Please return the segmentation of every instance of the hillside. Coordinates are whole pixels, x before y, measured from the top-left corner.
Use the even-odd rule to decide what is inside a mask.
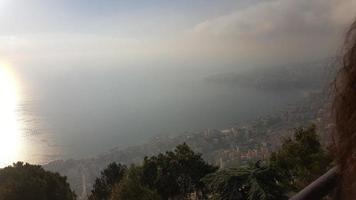
[[[311,123],[316,123],[324,143],[328,141],[328,116],[329,104],[327,92],[323,89],[330,80],[325,74],[325,68],[321,63],[314,64],[305,64],[296,70],[294,66],[286,67],[279,67],[260,72],[251,70],[242,75],[230,74],[228,79],[221,75],[208,77],[206,81],[222,84],[241,84],[247,87],[254,87],[255,89],[272,90],[292,90],[303,94],[303,98],[296,103],[283,107],[270,115],[257,117],[255,120],[247,121],[241,121],[232,126],[221,129],[210,129],[185,132],[177,136],[172,136],[162,135],[154,137],[149,141],[144,144],[123,149],[113,149],[109,152],[92,158],[82,159],[60,160],[54,161],[44,165],[45,169],[57,172],[68,177],[68,180],[72,187],[81,198],[85,198],[90,191],[92,185],[99,172],[111,162],[118,162],[126,164],[135,163],[140,163],[145,156],[149,156],[172,149],[179,144],[185,142],[192,147],[193,150],[200,152],[207,161],[223,168],[229,166],[242,164],[254,160],[267,158],[270,152],[274,150],[279,146],[281,139],[289,136],[298,126],[307,126]],[[324,75],[319,73],[324,70]],[[241,79],[238,77],[245,77]]]
[[[231,72],[211,75],[205,78],[207,83],[211,83],[243,87],[267,90],[270,91],[297,90],[317,90],[327,85],[334,74],[335,69],[331,65],[333,59],[324,59],[326,60],[308,63],[294,64],[262,68],[248,68],[241,72]]]
[[[315,123],[320,127],[328,127],[323,120],[319,116],[326,116],[324,112],[327,106],[327,102],[324,94],[320,92],[309,93],[307,97],[296,105],[291,105],[274,115],[260,117],[256,120],[220,130],[208,129],[195,132],[187,132],[175,137],[161,136],[157,136],[150,141],[143,145],[131,147],[124,149],[114,149],[106,154],[101,155],[94,158],[74,160],[60,160],[49,163],[44,166],[45,169],[58,172],[67,176],[71,186],[80,197],[85,197],[99,173],[110,162],[118,162],[127,164],[134,163],[138,163],[146,156],[154,155],[160,152],[173,149],[178,144],[185,142],[191,146],[196,151],[200,152],[207,161],[223,168],[227,166],[236,165],[254,160],[266,158],[280,143],[281,138],[290,135],[296,127],[309,125],[311,122]],[[325,128],[321,131],[325,134]]]

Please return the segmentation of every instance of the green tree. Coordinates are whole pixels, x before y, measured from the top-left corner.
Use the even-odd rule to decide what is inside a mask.
[[[56,173],[49,172],[44,170],[41,166],[37,165],[31,165],[27,163],[18,162],[10,166],[6,167],[0,170],[0,199],[9,200],[73,200],[77,198],[67,182],[66,178]]]
[[[254,166],[245,167],[241,167],[237,169],[229,169],[220,171],[206,176],[203,180],[206,184],[214,197],[221,200],[253,200],[286,199],[285,194],[295,191],[299,191],[326,172],[332,166],[331,159],[327,152],[322,146],[317,135],[315,124],[307,128],[300,128],[296,129],[293,138],[289,138],[285,139],[280,149],[271,154],[268,166],[262,167],[258,164]]]
[[[108,165],[106,169],[105,169],[101,172],[101,176],[95,180],[95,184],[94,182],[93,188],[89,197],[89,200],[107,200],[110,198],[114,185],[120,182],[124,176],[125,173],[127,169],[128,168],[124,165],[113,162]]]
[[[204,195],[204,185],[201,180],[204,176],[217,170],[217,167],[211,165],[205,162],[199,153],[195,153],[186,143],[176,146],[175,151],[168,151],[164,154],[159,154],[158,156],[146,157],[144,160],[142,168],[143,172],[142,180],[143,184],[148,186],[149,188],[158,192],[163,199],[174,198],[182,198],[194,192],[201,199]]]
[[[112,193],[111,200],[159,200],[161,199],[158,193],[154,191],[143,185],[141,181],[142,175],[142,168],[134,166],[131,166],[125,175],[123,179],[123,180],[116,184],[114,188]]]
[[[254,165],[251,165],[246,167],[234,168],[219,171],[215,173],[208,175],[202,179],[206,184],[208,188],[211,193],[213,199],[220,200],[283,200],[288,198],[284,195],[285,189],[279,182],[281,178],[277,172],[273,168],[260,166],[260,162],[258,162]]]
[[[331,159],[327,152],[322,146],[320,142],[317,134],[315,125],[311,125],[310,127],[306,128],[300,128],[296,129],[295,133],[293,138],[287,138],[283,143],[281,148],[277,151],[271,154],[270,161],[270,166],[272,167],[280,173],[283,178],[282,183],[292,191],[298,191],[306,186],[326,172],[331,166]]]

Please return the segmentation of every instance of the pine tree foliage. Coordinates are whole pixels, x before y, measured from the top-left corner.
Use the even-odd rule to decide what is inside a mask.
[[[293,137],[294,138],[287,138],[280,149],[272,154],[270,158],[270,165],[278,171],[284,179],[283,180],[284,185],[294,192],[299,191],[326,172],[332,167],[331,158],[330,156],[321,144],[317,133],[315,124],[307,128],[297,128]]]
[[[124,165],[113,162],[108,165],[106,169],[105,169],[101,172],[101,176],[95,180],[95,182],[93,186],[93,188],[89,197],[89,200],[107,200],[110,198],[112,190],[115,184],[119,183],[122,179],[127,169],[128,168]]]
[[[211,192],[214,199],[221,200],[280,200],[287,199],[284,193],[284,188],[279,184],[280,178],[275,170],[269,167],[261,167],[259,162],[254,165],[249,166],[245,167],[235,168],[223,170],[206,176],[203,180]]]
[[[152,190],[145,186],[141,183],[142,173],[142,169],[143,168],[132,165],[126,173],[123,179],[123,180],[116,184],[112,192],[111,199],[112,200],[162,200],[157,192]]]

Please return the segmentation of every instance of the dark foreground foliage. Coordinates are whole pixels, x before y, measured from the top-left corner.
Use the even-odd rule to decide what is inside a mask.
[[[328,153],[322,146],[319,140],[315,125],[312,125],[307,128],[300,128],[296,129],[294,136],[291,138],[286,139],[279,150],[271,154],[270,159],[270,165],[280,173],[283,178],[283,183],[288,189],[288,190],[296,192],[302,189],[326,172],[332,167],[331,157]]]
[[[145,159],[142,167],[143,171],[143,183],[149,187],[149,188],[157,190],[163,199],[166,199],[175,197],[179,197],[183,198],[190,194],[194,193],[200,197],[204,197],[204,185],[201,179],[208,174],[215,172],[218,168],[208,164],[202,159],[201,155],[192,151],[188,145],[184,143],[184,144],[177,146],[174,151],[168,151],[164,154],[160,154],[149,158],[147,156]]]
[[[279,183],[282,178],[275,169],[268,167],[264,166],[260,166],[259,161],[254,165],[233,169],[223,170],[205,177],[204,180],[206,182],[213,199],[230,200],[283,200],[288,199],[285,193],[285,189]]]
[[[173,151],[168,151],[155,156],[145,158],[143,164],[140,166],[136,166],[132,165],[129,169],[125,171],[125,175],[120,178],[114,178],[111,180],[116,180],[115,184],[98,184],[96,183],[107,182],[102,180],[108,179],[104,170],[101,177],[97,180],[92,191],[91,197],[95,196],[97,200],[105,200],[110,198],[106,195],[109,190],[111,200],[157,200],[162,199],[162,200],[175,198],[176,199],[182,199],[187,198],[194,193],[198,198],[203,199],[205,195],[204,185],[201,179],[208,174],[215,172],[218,168],[207,163],[202,159],[201,155],[192,151],[186,143],[177,146]],[[98,196],[96,191],[105,191],[105,195]],[[102,185],[104,185],[106,189],[102,189]]]
[[[107,167],[107,168],[102,171],[100,177],[96,179],[93,188],[89,197],[89,200],[105,200],[110,198],[114,185],[122,180],[126,171],[127,171],[127,167],[124,165],[119,164],[115,163],[110,163]]]
[[[246,166],[242,166],[236,169],[227,169],[208,175],[203,179],[210,191],[212,199],[225,200],[280,200],[287,199],[287,196],[302,189],[327,171],[331,166],[331,160],[328,154],[322,147],[314,125],[306,129],[300,128],[295,131],[293,138],[289,138],[284,141],[280,149],[272,154],[266,166],[262,166],[260,161],[254,165]]]
[[[150,157],[146,157],[140,166],[133,166],[128,167],[118,164],[111,164],[102,173],[95,183],[92,191],[91,198],[98,200],[166,200],[171,199],[180,200],[186,199],[203,200],[207,199],[218,200],[285,200],[290,195],[304,187],[324,173],[331,167],[331,159],[320,143],[315,126],[313,125],[305,129],[302,128],[296,129],[294,136],[285,140],[280,149],[272,154],[269,160],[235,168],[225,169],[217,171],[217,167],[211,165],[207,163],[202,159],[201,155],[192,151],[187,144],[178,145],[173,151],[169,151]]]
[[[127,172],[123,180],[117,183],[112,191],[111,200],[119,200],[123,199],[128,200],[161,200],[161,198],[157,191],[151,189],[146,186],[142,183],[143,171],[141,167],[131,166]]]
[[[0,199],[3,200],[72,200],[76,199],[74,192],[72,192],[69,185],[66,180],[66,177],[61,176],[57,173],[54,173],[46,171],[39,165],[32,165],[25,163],[19,162],[0,170]]]

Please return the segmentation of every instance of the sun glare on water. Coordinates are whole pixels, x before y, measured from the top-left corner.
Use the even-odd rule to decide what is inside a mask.
[[[21,146],[21,137],[20,133],[21,129],[18,119],[17,106],[18,108],[19,99],[18,84],[17,86],[16,78],[10,66],[0,64],[0,167],[3,167],[12,163],[18,160],[20,156]]]

